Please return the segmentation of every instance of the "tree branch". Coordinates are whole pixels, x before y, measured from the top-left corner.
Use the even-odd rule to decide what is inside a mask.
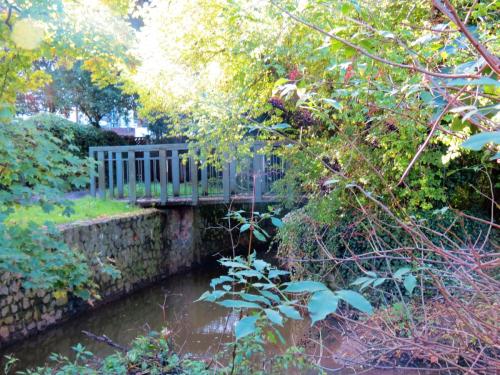
[[[500,74],[500,62],[499,58],[493,55],[483,44],[476,40],[476,39],[462,21],[458,15],[455,9],[449,0],[432,0],[433,5],[444,14],[453,22],[455,23],[460,30],[466,37],[477,51],[483,57],[487,63],[493,70],[496,74]]]
[[[467,74],[449,74],[430,71],[414,65],[403,64],[395,62],[374,54],[368,51],[362,47],[353,43],[348,40],[341,37],[336,34],[329,32],[293,14],[282,7],[272,0],[270,2],[270,3],[293,20],[306,26],[326,36],[350,47],[365,56],[381,63],[392,66],[419,72],[431,76],[442,78],[479,78],[479,75]]]

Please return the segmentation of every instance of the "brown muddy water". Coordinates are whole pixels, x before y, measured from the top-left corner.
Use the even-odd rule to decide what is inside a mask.
[[[226,308],[207,302],[194,302],[204,291],[209,290],[210,280],[225,271],[214,262],[203,267],[167,278],[163,282],[143,289],[123,298],[82,314],[65,323],[10,347],[0,352],[0,374],[3,370],[4,355],[12,355],[20,360],[14,370],[22,370],[51,363],[48,359],[51,353],[59,353],[71,358],[73,354],[72,347],[80,343],[97,356],[102,357],[112,353],[116,350],[105,344],[97,342],[84,335],[81,331],[87,331],[97,335],[105,335],[118,344],[126,346],[137,336],[146,334],[152,330],[160,331],[166,327],[173,333],[178,352],[191,354],[205,358],[211,358],[213,353],[217,352],[220,341],[225,342],[231,340],[232,328],[239,317]],[[294,340],[293,336],[298,327],[285,327],[283,334],[287,341]]]
[[[118,344],[126,346],[139,335],[144,335],[153,330],[160,331],[165,328],[173,332],[176,349],[180,354],[189,354],[202,358],[209,358],[220,349],[218,344],[231,340],[232,330],[239,317],[228,309],[212,303],[202,302],[193,303],[203,292],[209,289],[210,279],[221,275],[225,271],[214,262],[197,269],[167,278],[163,282],[143,289],[123,298],[82,314],[63,324],[8,348],[0,352],[0,373],[3,373],[3,359],[5,355],[12,355],[20,359],[14,371],[50,364],[49,357],[51,353],[59,353],[72,358],[74,353],[70,348],[80,343],[100,358],[113,353],[116,350],[105,344],[97,342],[82,334],[84,330],[97,335],[105,335]],[[314,333],[306,321],[300,322],[289,322],[281,331],[288,345],[303,345],[308,342],[304,339]],[[341,347],[341,336],[329,336],[328,343],[330,353]],[[416,372],[381,370],[368,372],[373,375],[413,374]],[[322,363],[327,367],[337,367],[333,361],[323,358]],[[280,351],[284,348],[275,347],[271,351]],[[353,373],[350,371],[341,371],[341,373]]]

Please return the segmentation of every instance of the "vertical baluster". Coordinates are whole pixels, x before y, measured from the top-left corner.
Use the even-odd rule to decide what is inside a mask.
[[[116,170],[117,190],[118,198],[122,199],[124,196],[124,188],[123,190],[124,180],[123,165],[122,152],[120,151],[115,154],[116,160]]]
[[[223,166],[223,174],[222,178],[223,194],[223,198],[225,203],[229,203],[230,201],[230,196],[231,192],[230,189],[230,163],[224,161]],[[224,156],[224,160],[227,160],[228,156],[226,153]]]
[[[145,150],[144,155],[144,173],[145,193],[145,197],[147,198],[151,198],[151,167],[150,152]]]
[[[197,206],[198,202],[198,168],[196,160],[192,157],[189,158],[190,171],[190,175],[192,195],[192,204]]]
[[[160,150],[159,152],[159,156],[160,178],[160,201],[162,205],[166,204],[167,200],[167,186],[168,188],[167,181],[167,172],[168,174],[167,167],[166,150]]]
[[[179,162],[179,158],[178,151],[176,150],[172,150],[172,173],[173,195],[175,196],[179,196],[180,190],[180,175]]]
[[[254,181],[255,199],[256,202],[262,202],[263,186],[264,161],[264,156],[259,154],[258,153],[259,147],[255,144],[254,149],[253,170],[255,177]]]
[[[89,148],[89,157],[91,160],[91,164],[89,172],[90,180],[90,193],[92,197],[96,197],[96,184],[95,167],[94,163],[95,159],[95,152],[91,149],[93,148]]]
[[[155,159],[153,159],[153,176],[154,188],[155,194],[157,191],[157,184],[159,181],[157,175],[157,165],[159,169],[159,158],[158,161]]]
[[[113,156],[114,152],[110,151],[108,153],[108,172],[109,190],[109,194],[110,198],[114,198],[114,177],[113,160]]]
[[[201,181],[202,195],[207,195],[209,194],[208,185],[208,166],[206,162],[206,159],[203,159],[201,163]]]
[[[99,198],[104,199],[106,198],[106,190],[105,169],[105,165],[104,152],[100,151],[96,154],[98,154],[98,182]]]
[[[180,195],[187,195],[187,189],[188,185],[187,184],[188,176],[188,172],[187,161],[184,159],[180,158],[180,185],[181,183],[180,191]]]
[[[230,163],[230,169],[229,173],[230,177],[230,190],[231,194],[237,193],[236,192],[236,176],[237,166],[237,162],[234,158]]]
[[[133,151],[128,151],[128,162],[129,196],[129,202],[131,203],[135,203],[136,201],[136,165],[135,152]]]

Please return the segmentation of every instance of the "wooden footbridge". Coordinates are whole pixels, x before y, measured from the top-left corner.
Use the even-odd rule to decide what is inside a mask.
[[[276,199],[272,191],[273,183],[283,177],[285,168],[283,159],[273,154],[267,155],[262,153],[263,144],[255,143],[251,148],[252,155],[243,157],[218,157],[213,164],[192,158],[189,153],[188,143],[122,146],[102,146],[89,148],[89,157],[96,161],[91,169],[90,192],[95,197],[124,200],[144,206],[194,205],[236,202],[242,203],[251,202],[255,195],[255,202],[271,202]]]

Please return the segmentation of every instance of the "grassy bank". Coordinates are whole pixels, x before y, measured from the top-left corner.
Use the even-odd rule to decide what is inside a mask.
[[[17,225],[26,226],[30,221],[42,225],[46,222],[51,222],[55,224],[60,224],[83,220],[87,220],[112,216],[123,213],[135,212],[141,210],[141,208],[124,202],[108,200],[102,200],[91,197],[84,197],[73,201],[73,213],[69,216],[63,214],[63,208],[56,208],[50,212],[44,212],[40,206],[22,207],[17,208],[14,213],[10,214],[6,221],[10,225]]]

